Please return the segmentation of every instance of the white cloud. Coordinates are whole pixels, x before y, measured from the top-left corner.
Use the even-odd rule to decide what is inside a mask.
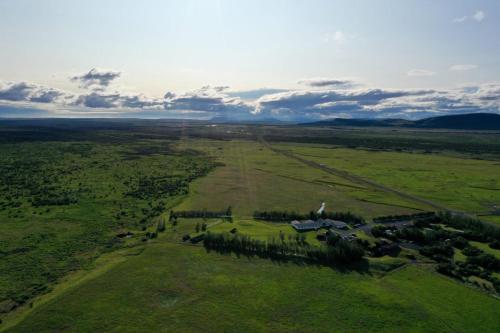
[[[485,15],[484,11],[481,10],[477,10],[472,17],[475,21],[480,22],[484,20],[485,16]]]
[[[97,112],[101,115],[113,117],[125,117],[130,116],[164,118],[199,118],[224,117],[234,121],[260,119],[272,117],[282,120],[307,121],[339,117],[362,118],[382,118],[386,117],[416,119],[433,115],[485,112],[500,113],[500,83],[474,84],[455,89],[432,90],[363,88],[349,80],[342,80],[327,78],[304,80],[305,88],[296,90],[263,89],[252,92],[244,99],[245,93],[228,92],[226,86],[208,86],[181,94],[167,93],[161,98],[149,98],[141,94],[130,94],[93,90],[85,94],[77,95],[25,82],[9,83],[0,83],[0,116],[40,116],[40,109],[47,110],[47,115],[75,115],[84,117]],[[450,70],[469,70],[475,68],[474,64],[451,65]],[[420,69],[409,71],[410,74],[420,76],[433,75],[431,71]]]
[[[458,17],[454,19],[453,20],[454,23],[461,23],[465,22],[468,18],[467,16],[461,16],[463,17]]]
[[[353,38],[353,35],[348,34],[340,30],[338,30],[332,33],[328,33],[323,36],[323,41],[326,43],[333,42],[339,44],[343,44],[347,42],[349,40]]]
[[[459,64],[455,65],[452,65],[450,68],[451,71],[467,71],[475,69],[479,68],[477,67],[479,66],[472,64]]]
[[[434,76],[435,74],[435,72],[429,70],[423,69],[412,69],[407,72],[408,77],[409,76],[414,77],[423,77]]]
[[[461,17],[454,18],[453,21],[455,23],[463,23],[467,21],[472,20],[478,22],[482,22],[485,18],[486,15],[484,11],[482,10],[476,10],[475,13],[469,16],[466,15]]]

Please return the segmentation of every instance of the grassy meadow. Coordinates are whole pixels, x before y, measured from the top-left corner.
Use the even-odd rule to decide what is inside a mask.
[[[254,135],[262,129],[251,126],[226,126],[146,127],[139,126],[117,130],[98,129],[66,136],[54,130],[0,132],[0,332],[386,332],[497,332],[500,325],[500,302],[494,293],[471,284],[488,282],[474,275],[461,282],[436,272],[437,263],[409,247],[396,255],[366,256],[356,265],[327,266],[291,259],[277,261],[250,256],[209,252],[201,245],[182,240],[187,235],[194,237],[202,233],[196,226],[204,225],[212,233],[236,233],[264,241],[282,236],[291,240],[297,233],[289,224],[254,220],[252,214],[257,210],[293,211],[306,214],[325,202],[328,211],[351,212],[362,216],[370,223],[371,218],[384,215],[411,214],[434,209],[426,204],[327,172],[272,150]],[[305,159],[336,168],[422,198],[499,223],[494,206],[500,203],[499,162],[491,156],[483,160],[469,154],[444,152],[378,151],[327,144],[290,142],[271,142],[272,147],[290,151]],[[224,211],[231,205],[233,218],[178,218],[175,223],[169,220],[170,210]],[[496,151],[479,135],[465,136],[469,148],[485,142],[487,152]],[[498,258],[500,252],[479,241],[470,241],[471,245]],[[358,228],[357,238],[374,245],[378,239]],[[307,244],[320,246],[316,231],[304,233]],[[456,248],[452,254],[455,262],[467,262],[467,256]],[[166,221],[165,231],[156,234],[159,221]],[[390,132],[390,144],[397,145],[396,134]],[[389,142],[377,133],[377,144]],[[405,133],[405,140],[412,138],[411,133]],[[284,128],[275,131],[282,136]],[[329,137],[322,131],[318,137]]]
[[[139,232],[150,224],[154,218],[173,205],[188,191],[187,182],[197,174],[213,167],[213,162],[201,156],[182,156],[169,150],[169,142],[143,142],[149,150],[156,146],[163,154],[141,151],[145,148],[139,143],[114,145],[110,144],[54,142],[14,144],[1,145],[0,164],[2,181],[0,200],[0,306],[2,311],[30,302],[33,297],[51,289],[56,281],[69,272],[86,267],[101,253],[110,251],[121,246],[124,241],[114,236],[123,229]],[[160,197],[141,197],[137,191],[163,180],[175,180],[175,187]]]
[[[87,280],[32,311],[21,323],[5,332],[105,331],[128,332],[146,331],[175,332],[256,332],[349,332],[353,331],[374,332],[388,331],[409,332],[469,332],[474,331],[495,332],[500,324],[497,314],[500,309],[498,301],[486,295],[464,287],[421,266],[409,266],[383,277],[373,276],[362,271],[340,272],[330,268],[310,266],[298,266],[292,263],[276,263],[266,260],[207,254],[203,248],[165,243],[160,238],[138,255],[132,255],[95,278]]]
[[[255,141],[212,141],[192,140],[180,143],[179,149],[191,148],[199,150],[217,158],[224,165],[214,170],[209,177],[202,178],[192,183],[190,196],[177,208],[182,209],[201,209],[205,208],[215,210],[232,206],[236,215],[250,217],[255,210],[293,210],[303,213],[318,209],[322,201],[327,203],[327,209],[337,211],[350,211],[368,218],[395,213],[409,213],[431,209],[424,205],[402,199],[394,195],[361,186],[344,179],[304,165],[299,162],[276,153]]]
[[[350,149],[326,145],[316,145],[278,144],[277,147],[289,150],[305,158],[352,173],[390,187],[433,201],[451,209],[471,213],[493,222],[498,222],[498,207],[500,203],[500,161],[474,158],[468,155],[452,154],[434,154],[400,152],[378,151],[362,149]]]

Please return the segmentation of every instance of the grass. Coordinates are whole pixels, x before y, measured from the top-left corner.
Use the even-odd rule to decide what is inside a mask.
[[[316,209],[324,201],[330,211],[351,211],[368,219],[375,216],[410,213],[430,209],[425,205],[352,182],[306,165],[270,150],[257,141],[233,140],[190,139],[185,134],[193,129],[177,129],[183,138],[166,139],[173,127],[145,131],[134,129],[130,133],[94,131],[92,138],[100,141],[30,142],[11,144],[12,134],[0,146],[2,171],[17,160],[25,162],[13,177],[2,177],[0,200],[0,301],[28,297],[23,307],[3,316],[0,331],[13,332],[126,332],[149,331],[184,332],[427,332],[495,332],[500,325],[498,299],[435,273],[431,264],[412,264],[404,255],[415,252],[403,250],[399,257],[370,258],[357,268],[317,266],[208,253],[201,247],[181,240],[184,234],[196,235],[195,225],[205,223],[212,232],[228,232],[235,228],[240,233],[264,240],[283,232],[286,238],[296,233],[289,225],[254,220],[251,215],[256,210],[294,210],[303,214]],[[468,156],[366,151],[354,149],[331,149],[329,145],[278,144],[306,158],[345,170],[458,209],[489,214],[495,220],[489,209],[499,201],[495,174],[497,162],[473,159]],[[177,226],[167,222],[166,230],[153,240],[141,241],[147,231],[155,231],[156,213],[165,219],[171,206],[178,210],[198,209],[219,210],[232,206],[234,215],[232,223],[219,219],[179,219]],[[35,180],[35,185],[52,184],[55,196],[69,192],[78,201],[69,205],[33,207],[28,189],[3,184],[14,178],[25,184],[24,178]],[[150,178],[182,180],[182,191],[165,195],[165,183],[151,185]],[[134,237],[118,242],[115,236],[119,231],[134,231]],[[202,179],[196,171],[213,167],[215,161],[223,163]],[[126,195],[140,184],[144,185],[143,197]],[[243,137],[252,137],[252,130],[243,126],[235,133]],[[318,244],[315,232],[307,232],[306,237],[309,244]],[[358,231],[358,237],[373,242],[373,237]],[[498,256],[498,251],[484,248],[485,244],[472,244]],[[227,129],[219,127],[216,135],[225,135]],[[456,250],[456,260],[465,258]],[[213,130],[203,126],[207,133]]]
[[[380,183],[435,202],[450,208],[475,214],[488,214],[500,201],[500,180],[497,176],[499,168],[499,161],[474,159],[469,156],[453,155],[375,151],[356,149],[337,148],[326,145],[304,145],[281,144],[275,146],[291,150],[305,158],[362,176]],[[486,216],[485,219],[498,222],[497,218]]]
[[[159,198],[140,198],[128,194],[146,177],[168,177],[182,179],[187,183],[191,173],[213,162],[203,156],[183,155],[169,150],[170,142],[145,141],[125,144],[97,144],[93,142],[34,142],[0,145],[0,263],[0,302],[13,302],[19,305],[28,302],[36,295],[49,291],[58,280],[69,272],[84,268],[102,253],[119,248],[122,242],[114,236],[122,229],[140,230],[152,222],[153,216],[159,214],[170,205],[175,205],[182,192]],[[53,204],[33,205],[38,197],[51,200],[70,195],[74,202],[67,204]],[[149,152],[140,151],[145,147],[149,148]],[[181,190],[188,191],[185,185]],[[152,151],[152,147],[160,147]]]
[[[485,243],[470,241],[472,242],[469,242],[472,246],[476,247],[488,254],[490,254],[500,259],[500,250],[491,248],[487,243]]]
[[[386,332],[468,332],[472,331],[495,332],[500,324],[498,301],[486,295],[465,287],[419,266],[412,266],[398,270],[382,278],[377,278],[361,272],[340,272],[330,268],[271,262],[267,260],[240,258],[205,253],[203,248],[165,243],[159,240],[139,255],[117,264],[97,277],[86,281],[33,310],[21,323],[5,332],[99,331],[104,332],[168,331],[183,332],[256,332],[345,332],[349,331]]]
[[[177,209],[201,209],[206,208],[210,210],[224,209],[231,204],[235,214],[244,217],[250,217],[255,210],[293,210],[304,213],[317,209],[322,201],[327,203],[327,209],[335,211],[351,211],[369,218],[380,215],[398,213],[410,213],[429,208],[418,204],[403,200],[394,195],[362,187],[346,180],[313,168],[307,167],[300,163],[271,151],[256,141],[216,141],[186,140],[179,145],[180,149],[190,148],[203,151],[212,156],[216,156],[218,161],[225,164],[211,173],[210,176],[193,182],[190,189],[191,194]]]

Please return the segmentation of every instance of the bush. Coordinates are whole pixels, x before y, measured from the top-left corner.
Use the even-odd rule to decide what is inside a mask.
[[[489,245],[490,248],[500,250],[500,241],[498,240],[494,240],[496,241],[491,242]]]
[[[419,250],[420,254],[421,254],[425,256],[430,257],[439,261],[443,261],[443,257],[445,258],[449,258],[453,257],[454,253],[454,252],[453,248],[449,245],[445,244],[437,244],[439,245],[425,246]]]
[[[477,256],[483,253],[483,251],[477,248],[472,246],[467,246],[469,247],[465,247],[462,251],[463,254],[469,257],[473,256]]]
[[[164,232],[165,230],[165,223],[163,219],[159,221],[157,227],[157,232]]]
[[[437,268],[437,271],[442,274],[453,277],[455,277],[455,274],[454,269],[455,271],[455,267],[452,263],[446,262],[442,263],[440,263]]]
[[[477,256],[468,257],[467,259],[467,263],[474,264],[489,270],[495,271],[500,270],[500,260],[498,259],[494,256],[490,254],[481,254]]]
[[[454,247],[459,249],[463,249],[469,246],[469,245],[468,241],[464,238],[460,236],[453,238],[451,242]]]

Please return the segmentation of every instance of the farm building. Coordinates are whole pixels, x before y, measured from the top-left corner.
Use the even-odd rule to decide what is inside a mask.
[[[296,220],[290,222],[293,228],[298,231],[303,231],[318,230],[322,228],[330,228],[343,229],[347,229],[347,225],[345,222],[328,219],[319,219],[315,221],[311,220],[300,221]]]
[[[317,221],[322,221],[325,223],[326,223],[332,227],[337,229],[344,230],[348,229],[348,227],[347,223],[340,221],[329,219],[320,219]]]

